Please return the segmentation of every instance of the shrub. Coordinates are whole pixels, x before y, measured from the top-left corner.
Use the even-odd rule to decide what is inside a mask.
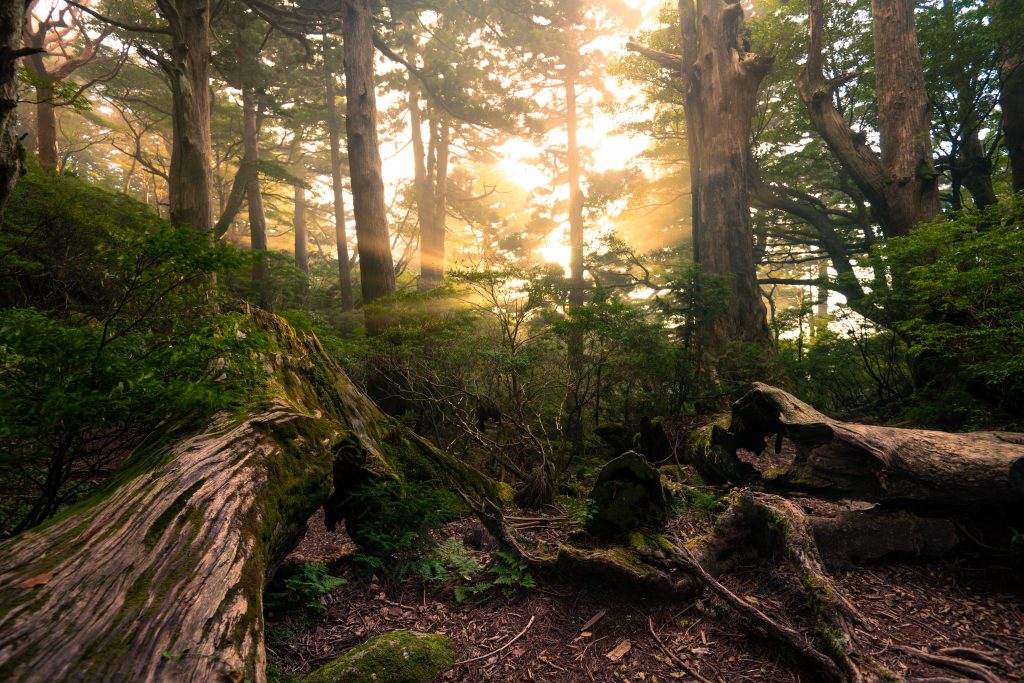
[[[1020,261],[1024,250],[1024,195],[1020,194],[986,210],[966,210],[951,219],[918,225],[909,236],[887,240],[878,253],[894,275],[893,286],[873,293],[868,301],[882,310],[891,327],[906,341],[917,387],[915,419],[943,427],[1021,426],[1020,415],[1024,405],[1024,276]],[[947,410],[953,398],[961,408],[954,414]]]

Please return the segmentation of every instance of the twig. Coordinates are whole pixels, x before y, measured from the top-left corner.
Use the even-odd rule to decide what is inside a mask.
[[[688,674],[702,683],[714,683],[714,682],[695,671],[679,657],[666,646],[655,631],[652,618],[648,616],[649,631],[662,651],[674,662]]]
[[[456,662],[454,666],[464,665],[476,661],[488,658],[508,648],[526,633],[533,624],[535,620],[536,616],[531,616],[526,626],[516,635],[504,645],[488,653],[472,658]]]

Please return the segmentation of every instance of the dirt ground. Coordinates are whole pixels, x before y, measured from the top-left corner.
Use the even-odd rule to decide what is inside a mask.
[[[271,654],[280,660],[284,671],[305,674],[372,636],[401,628],[442,633],[453,640],[460,663],[437,679],[443,681],[635,681],[708,680],[727,683],[735,681],[816,681],[775,643],[758,637],[724,604],[709,596],[683,601],[649,598],[622,586],[577,581],[554,575],[536,575],[536,588],[515,590],[507,597],[496,591],[458,603],[450,590],[426,589],[416,576],[385,588],[374,581],[356,580],[324,597],[327,610],[319,624],[286,642],[273,642]],[[905,680],[964,681],[962,674],[930,666],[895,649],[900,644],[935,653],[961,647],[960,656],[983,660],[1006,681],[1024,680],[1024,592],[1018,567],[997,560],[969,558],[860,568],[836,576],[837,584],[870,621],[884,646],[875,654]],[[784,566],[755,565],[719,577],[726,586],[777,619],[806,628],[811,620],[802,592]],[[312,520],[306,537],[292,559],[333,562],[356,550],[344,532],[329,533],[319,515]],[[437,536],[466,538],[481,533],[474,519],[448,524]],[[536,534],[558,536],[570,522],[556,518],[550,522],[519,522]],[[679,531],[695,531],[702,521],[683,518],[674,523]],[[479,561],[486,562],[489,550],[474,553]]]

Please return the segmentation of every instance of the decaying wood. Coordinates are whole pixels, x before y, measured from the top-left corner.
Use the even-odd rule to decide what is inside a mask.
[[[843,511],[831,517],[817,516],[807,518],[824,565],[831,571],[893,558],[933,559],[945,556],[955,550],[961,542],[955,523],[949,519],[919,516],[904,510],[893,511],[871,509]]]
[[[739,448],[758,453],[767,448],[772,437],[789,439],[796,446],[796,457],[792,465],[769,473],[766,484],[774,488],[809,491],[821,496],[880,502],[925,503],[933,505],[967,507],[1006,507],[1024,504],[1024,434],[996,432],[955,433],[865,425],[831,419],[782,390],[756,382],[753,390],[734,404],[731,424],[727,430],[718,429],[712,437],[712,446],[728,451],[725,456],[738,460]]]
[[[134,467],[118,482],[50,524],[15,537],[0,546],[0,679],[26,681],[166,681],[265,680],[262,593],[267,576],[303,536],[307,518],[330,497],[339,469],[369,477],[395,476],[394,462],[415,450],[416,466],[434,471],[447,484],[474,496],[495,494],[486,479],[397,426],[356,388],[313,338],[299,337],[277,317],[254,312],[253,325],[276,336],[283,351],[266,359],[268,378],[278,398],[246,417],[222,415],[199,434],[182,440],[167,432],[140,448]]]

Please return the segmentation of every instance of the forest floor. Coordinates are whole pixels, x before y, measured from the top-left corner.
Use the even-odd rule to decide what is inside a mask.
[[[437,679],[443,681],[648,681],[695,680],[686,668],[711,681],[815,681],[814,675],[802,670],[777,644],[754,635],[735,613],[709,594],[686,602],[647,597],[625,586],[538,574],[534,589],[518,588],[506,596],[496,590],[457,602],[451,590],[426,587],[418,576],[384,587],[376,581],[354,580],[324,597],[327,612],[313,628],[286,630],[290,637],[267,641],[284,673],[305,674],[372,636],[399,629],[441,633],[451,637],[461,662]],[[970,648],[970,656],[986,658],[990,669],[1009,681],[1024,680],[1024,585],[1019,580],[1019,570],[990,558],[962,557],[958,559],[859,568],[841,573],[835,581],[874,626],[884,644],[875,654],[902,678],[960,680],[955,673],[929,666],[890,647],[902,644],[935,653],[948,648]],[[784,623],[808,629],[812,618],[795,578],[782,563],[749,565],[719,577],[726,586]],[[343,532],[327,532],[320,514],[310,521],[309,531],[291,559],[343,565],[356,548]],[[452,535],[464,540],[468,547],[479,546],[482,526],[468,518],[445,526],[438,534],[439,541]],[[540,536],[557,537],[572,523],[556,520],[550,523],[519,523]],[[675,520],[672,526],[684,536],[700,529],[707,521],[691,515]],[[482,565],[491,555],[486,544],[473,554]]]

